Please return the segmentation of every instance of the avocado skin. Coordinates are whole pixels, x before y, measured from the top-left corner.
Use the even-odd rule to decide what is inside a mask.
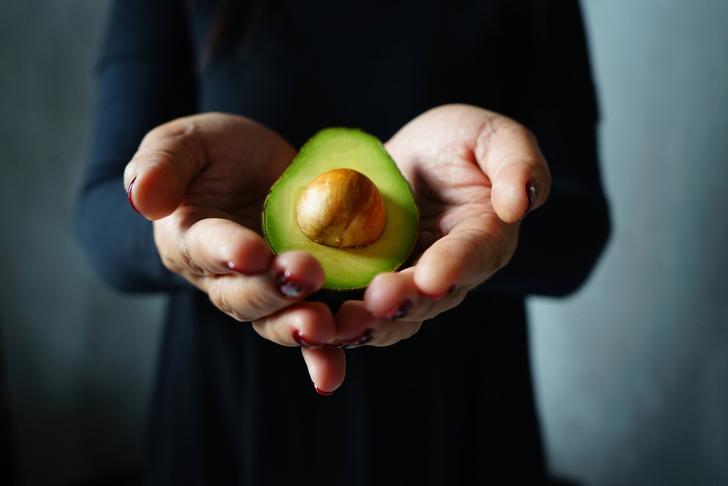
[[[325,285],[326,292],[315,298],[331,303],[337,308],[345,300],[361,298],[363,291],[349,292],[358,289],[364,289],[376,274],[396,270],[407,261],[413,250],[416,240],[419,215],[411,187],[378,139],[358,129],[348,128],[328,128],[320,131],[306,143],[291,164],[271,188],[265,201],[262,216],[263,234],[275,254],[293,250],[308,251],[321,262],[327,277]],[[304,236],[295,220],[296,199],[310,182],[322,173],[335,168],[350,168],[361,172],[372,180],[380,191],[387,207],[387,225],[380,240],[367,247],[344,250],[321,246]],[[347,294],[333,297],[337,293]]]

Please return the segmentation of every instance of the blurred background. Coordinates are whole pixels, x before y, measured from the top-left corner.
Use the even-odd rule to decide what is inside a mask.
[[[724,215],[728,204],[728,1],[702,0],[689,3],[677,0],[583,0],[600,98],[602,171],[612,207],[614,227],[611,242],[588,284],[577,294],[565,300],[532,299],[530,305],[535,376],[551,469],[589,485],[728,485],[728,218]],[[153,297],[120,296],[106,289],[88,268],[70,231],[73,202],[90,136],[94,61],[110,1],[106,0],[1,0],[0,5],[0,267],[3,273],[0,295],[0,447],[9,446],[0,461],[0,484],[43,485],[89,484],[132,475],[140,466],[144,422],[160,329],[161,301]]]

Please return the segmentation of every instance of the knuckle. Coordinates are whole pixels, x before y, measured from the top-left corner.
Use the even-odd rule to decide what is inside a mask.
[[[186,165],[179,162],[189,161],[193,166],[201,164],[201,159],[204,155],[204,138],[201,134],[199,123],[194,117],[183,117],[155,127],[146,134],[141,143],[135,159],[142,155],[146,161],[151,164],[170,165],[177,167]]]
[[[152,164],[159,165],[169,165],[173,167],[177,165],[177,155],[169,149],[163,148],[156,148],[145,153],[145,155]]]
[[[233,310],[229,304],[224,291],[222,284],[222,279],[215,279],[210,287],[208,294],[211,301],[214,305],[224,313],[228,314]]]
[[[167,148],[156,147],[154,148],[141,146],[127,166],[126,172],[130,172],[138,173],[143,172],[153,167],[164,166],[176,167],[178,165],[176,153]]]
[[[296,324],[293,324],[288,313],[284,316],[279,314],[272,318],[264,317],[253,320],[252,324],[255,331],[263,338],[278,344],[286,346],[297,346],[298,344],[292,341],[290,330]]]
[[[195,127],[194,121],[189,117],[180,117],[157,126],[150,130],[144,138],[145,140],[149,139],[170,138],[176,138],[187,135],[194,131]]]
[[[494,131],[498,132],[502,134],[509,133],[524,136],[533,136],[529,129],[524,125],[512,118],[502,115],[494,118],[492,123]]]
[[[245,292],[241,293],[241,308],[245,309],[246,313],[253,316],[260,317],[274,313],[280,306],[279,300],[272,296],[271,293],[262,289],[249,289]]]
[[[207,273],[195,260],[192,256],[188,245],[185,238],[180,238],[178,245],[178,254],[182,264],[192,274],[201,276],[205,276]]]
[[[208,293],[211,302],[221,311],[227,315],[241,322],[250,321],[251,319],[241,314],[230,302],[226,295],[224,281],[224,277],[220,277],[212,280]]]
[[[261,296],[259,292],[247,292],[242,294],[243,306],[244,307],[251,310],[255,313],[261,313],[266,307],[265,303],[265,299]]]

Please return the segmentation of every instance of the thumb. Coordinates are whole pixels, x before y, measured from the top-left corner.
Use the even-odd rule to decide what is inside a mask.
[[[490,179],[492,184],[491,202],[496,213],[501,220],[507,223],[514,223],[520,220],[530,211],[542,205],[546,200],[550,191],[551,181],[550,171],[534,137],[526,128],[514,121],[502,116],[498,121],[479,135],[476,147],[476,157],[481,168]]]
[[[189,184],[206,165],[206,157],[199,121],[188,117],[174,120],[153,129],[146,135],[132,159],[127,165],[124,172],[124,183],[131,206],[147,219],[154,220],[162,218],[172,213],[180,204]]]

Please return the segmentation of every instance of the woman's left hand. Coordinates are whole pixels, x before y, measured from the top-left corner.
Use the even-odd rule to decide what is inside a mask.
[[[339,337],[350,342],[380,346],[391,345],[416,333],[424,321],[458,305],[470,290],[481,284],[509,262],[516,248],[520,221],[532,210],[543,204],[548,197],[551,181],[550,172],[533,136],[525,127],[502,115],[469,105],[444,105],[425,112],[406,125],[385,144],[387,149],[412,187],[420,212],[419,257],[414,265],[398,272],[379,274],[368,287],[363,301],[346,301],[336,315]]]

